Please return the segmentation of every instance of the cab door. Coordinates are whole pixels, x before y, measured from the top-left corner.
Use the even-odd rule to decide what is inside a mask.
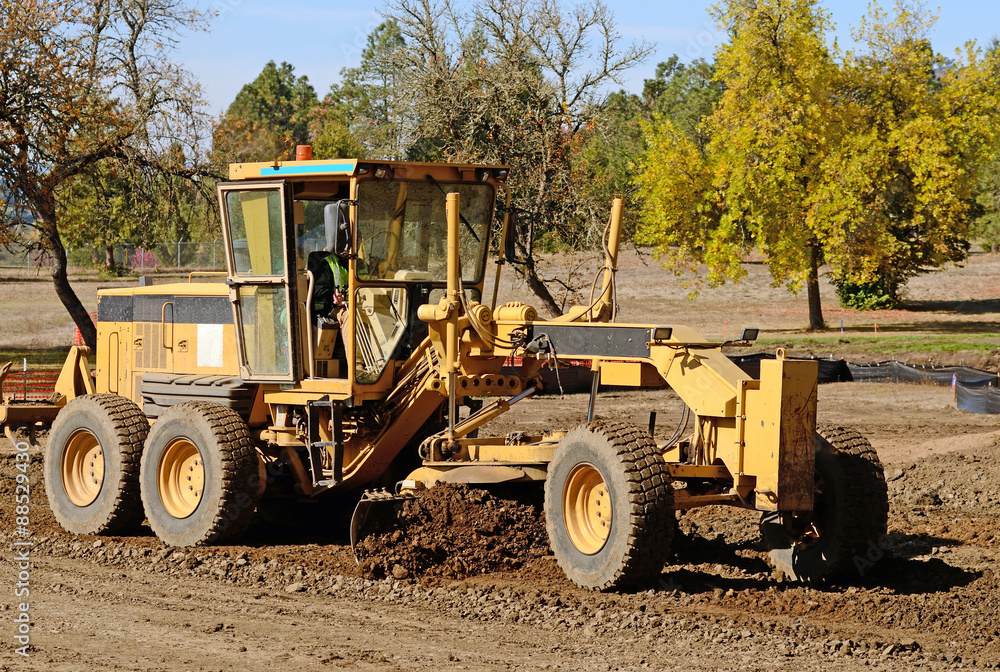
[[[289,196],[283,182],[264,182],[260,183],[225,183],[218,187],[227,257],[228,278],[239,352],[238,356],[241,378],[248,381],[292,382],[297,379],[295,344],[293,326],[295,321],[294,304],[289,281],[289,270],[293,262],[287,239],[286,216],[290,211]]]

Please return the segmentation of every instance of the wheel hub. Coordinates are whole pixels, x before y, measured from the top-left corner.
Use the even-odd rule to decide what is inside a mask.
[[[66,494],[74,505],[82,507],[88,506],[96,500],[103,485],[105,468],[103,450],[96,436],[87,430],[81,429],[73,433],[68,440],[62,459],[61,472],[62,481]]]
[[[200,503],[204,489],[204,465],[202,457],[196,446],[186,438],[178,438],[171,442],[162,453],[157,472],[157,482],[160,499],[167,512],[175,518],[185,518],[194,513]]]
[[[582,463],[573,468],[566,481],[563,494],[563,515],[570,540],[581,553],[592,555],[600,551],[605,545],[610,533],[612,522],[612,506],[607,486],[600,472],[590,463]]]

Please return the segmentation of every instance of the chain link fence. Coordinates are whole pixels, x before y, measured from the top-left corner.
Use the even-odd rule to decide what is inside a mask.
[[[112,246],[111,253],[117,267],[129,269],[139,274],[152,271],[182,270],[225,270],[224,248],[221,239],[211,242],[195,242],[183,241],[156,243],[146,246],[138,246],[125,244]],[[30,270],[51,268],[52,258],[48,253],[37,251],[11,251],[0,248],[0,268],[17,268]],[[108,251],[103,245],[78,248],[67,249],[67,260],[69,268],[92,268],[105,266]]]

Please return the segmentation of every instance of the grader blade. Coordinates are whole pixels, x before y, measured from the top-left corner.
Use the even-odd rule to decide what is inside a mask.
[[[385,490],[373,491],[366,490],[359,501],[352,517],[350,528],[350,543],[356,562],[360,562],[357,553],[357,545],[372,532],[384,529],[390,526],[397,520],[402,510],[402,504],[408,501],[416,499],[415,495],[409,494],[396,495]]]

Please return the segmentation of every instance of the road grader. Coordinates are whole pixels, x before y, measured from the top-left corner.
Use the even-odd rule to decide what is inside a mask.
[[[658,577],[668,559],[677,511],[718,504],[761,511],[761,533],[774,566],[793,580],[826,581],[852,576],[887,529],[887,491],[881,463],[865,438],[847,428],[817,428],[817,363],[784,357],[762,361],[759,377],[750,376],[721,352],[728,343],[706,339],[688,326],[618,323],[615,283],[623,202],[615,198],[604,240],[605,266],[595,281],[591,302],[554,319],[540,319],[535,309],[523,302],[496,303],[501,269],[516,260],[513,242],[517,226],[505,166],[313,159],[305,152],[293,161],[233,164],[218,191],[227,270],[216,274],[192,273],[188,281],[99,291],[96,352],[73,346],[48,404],[0,405],[0,424],[10,429],[51,425],[44,451],[44,478],[51,509],[59,523],[72,534],[121,534],[147,523],[165,544],[181,547],[214,544],[243,532],[262,498],[352,496],[358,503],[351,534],[356,534],[370,507],[444,484],[534,483],[544,489],[544,514],[552,552],[570,580],[589,589],[617,589],[646,583]],[[485,437],[490,422],[539,390],[540,371],[564,360],[589,360],[593,379],[586,420],[576,428]],[[686,405],[674,436],[657,443],[650,427],[594,417],[601,386],[670,387]],[[316,311],[319,270],[332,254],[347,272],[339,285],[340,320]],[[491,300],[483,296],[490,247],[497,249]],[[737,345],[756,338],[747,329]]]

